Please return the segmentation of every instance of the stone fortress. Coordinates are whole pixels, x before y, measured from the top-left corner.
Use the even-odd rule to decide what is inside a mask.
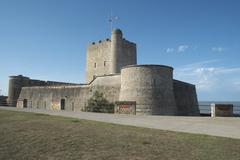
[[[87,49],[86,64],[86,84],[77,84],[57,82],[36,80],[33,80],[27,77],[21,76],[11,76],[9,82],[9,88],[8,103],[13,106],[28,108],[35,108],[53,110],[58,110],[79,111],[83,110],[87,103],[88,99],[92,97],[93,93],[96,91],[103,93],[105,98],[110,102],[116,104],[127,104],[123,106],[125,107],[133,103],[135,114],[166,115],[185,115],[192,116],[199,115],[198,101],[195,86],[188,83],[173,79],[173,68],[169,66],[159,65],[137,65],[137,53],[136,44],[123,38],[122,30],[118,29],[114,29],[110,39],[102,40],[90,44]]]

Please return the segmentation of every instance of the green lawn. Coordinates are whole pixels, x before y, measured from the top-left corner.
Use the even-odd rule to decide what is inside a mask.
[[[112,160],[117,159],[121,160],[126,159],[144,159],[149,160],[154,159],[158,160],[193,159],[197,159],[232,160],[230,159],[240,160],[240,139],[223,138],[211,136],[172,132],[159,130],[118,125],[115,125],[106,123],[53,116],[41,114],[8,111],[0,110],[0,160],[21,159],[41,159],[45,160],[50,159],[62,159],[66,160],[71,159],[107,159]]]

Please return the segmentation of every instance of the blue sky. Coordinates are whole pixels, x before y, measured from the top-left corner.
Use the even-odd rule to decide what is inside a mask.
[[[70,0],[0,0],[0,87],[2,94],[7,94],[8,76],[21,74],[36,79],[62,81],[79,83],[84,82],[85,76],[85,54],[87,45],[91,42],[106,38],[110,36],[110,26],[108,19],[111,12],[120,18],[114,23],[114,27],[121,28],[125,37],[129,40],[137,43],[138,59],[138,64],[163,64],[175,67],[174,74],[174,78],[196,84],[199,100],[240,100],[240,65],[239,61],[240,41],[240,1],[236,0],[143,0]]]

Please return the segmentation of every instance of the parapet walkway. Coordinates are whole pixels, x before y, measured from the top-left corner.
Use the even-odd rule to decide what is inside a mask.
[[[0,109],[28,112],[41,113],[45,114],[62,116],[88,120],[92,120],[111,123],[125,125],[141,127],[158,129],[165,130],[182,132],[202,134],[217,136],[225,137],[236,138],[240,139],[240,117],[217,117],[213,118],[209,117],[193,117],[171,116],[145,116],[123,115],[112,114],[94,113],[81,112],[59,111],[46,110],[34,109],[30,109],[24,108],[24,109],[12,107],[0,107]]]

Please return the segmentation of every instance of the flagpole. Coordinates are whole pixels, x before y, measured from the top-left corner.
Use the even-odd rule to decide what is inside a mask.
[[[113,24],[114,20],[118,20],[118,16],[113,16],[112,11],[110,13],[110,18],[109,19],[111,32],[110,33],[112,32],[113,28]]]

